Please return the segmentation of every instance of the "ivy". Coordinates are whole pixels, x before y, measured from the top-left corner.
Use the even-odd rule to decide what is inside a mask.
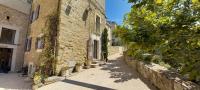
[[[39,76],[41,80],[41,81],[45,81],[43,80],[48,77],[56,74],[56,62],[57,64],[56,56],[57,40],[57,36],[58,28],[57,30],[58,22],[58,18],[57,14],[52,14],[47,17],[47,20],[45,24],[45,28],[42,31],[43,35],[44,33],[43,39],[44,37],[44,44],[45,44],[43,49],[39,56],[39,66],[36,72],[37,74],[35,76],[37,79],[37,81]]]

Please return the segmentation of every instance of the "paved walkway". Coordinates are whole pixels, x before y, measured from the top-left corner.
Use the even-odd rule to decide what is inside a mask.
[[[136,72],[131,69],[122,61],[121,56],[122,55],[117,54],[110,57],[109,58],[110,60],[108,64],[97,68],[94,68],[86,70],[76,75],[71,77],[66,80],[54,83],[43,87],[38,90],[117,90],[155,90],[152,85],[142,82],[147,80],[144,80],[142,81],[138,76]]]
[[[6,74],[0,73],[0,90],[31,90],[31,88],[32,82],[26,78],[22,77],[18,76],[20,75],[16,73],[12,73]]]

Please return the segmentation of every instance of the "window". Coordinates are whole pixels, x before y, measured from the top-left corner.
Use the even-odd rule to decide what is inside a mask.
[[[0,37],[0,43],[9,44],[14,44],[15,38],[16,30],[12,30],[7,28],[2,28],[1,34]]]
[[[40,10],[40,5],[37,5],[36,12],[36,19],[38,19],[40,12],[39,14]]]
[[[83,14],[82,19],[84,21],[86,21],[88,17],[88,12],[90,12],[86,9]]]
[[[100,31],[100,17],[98,16],[96,16],[96,33],[99,33]]]
[[[67,5],[69,6],[67,6],[65,11],[66,15],[69,15],[71,11],[71,6]]]
[[[37,18],[38,20],[40,9],[40,5],[37,5],[36,10],[31,12],[31,17],[30,15],[31,21],[32,22],[34,22]]]
[[[36,46],[35,44],[36,49],[43,49],[44,47],[44,38],[42,37],[37,37],[36,40]]]
[[[34,11],[32,11],[30,15],[30,21],[32,24],[33,21]]]
[[[30,51],[31,50],[32,38],[30,37],[26,39],[26,46],[25,51]]]
[[[36,14],[34,10],[32,13],[32,21],[33,23],[36,19]]]

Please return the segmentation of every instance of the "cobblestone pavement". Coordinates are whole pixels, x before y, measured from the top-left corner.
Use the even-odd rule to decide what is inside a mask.
[[[120,54],[116,54],[109,57],[109,63],[106,63],[108,64],[96,68],[92,68],[79,73],[80,74],[76,74],[76,75],[66,79],[66,80],[54,83],[43,87],[38,90],[156,90],[152,85],[147,83],[149,82],[143,79],[141,80],[136,72],[125,64],[121,58],[121,56]]]
[[[14,73],[10,73],[6,74],[0,73],[0,90],[31,90],[32,86],[31,88],[32,83],[31,80],[24,77],[20,77],[20,74]]]

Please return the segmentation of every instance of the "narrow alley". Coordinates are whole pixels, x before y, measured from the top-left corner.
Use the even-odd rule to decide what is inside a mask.
[[[57,82],[38,89],[41,90],[67,90],[65,89],[72,90],[117,90],[156,90],[154,87],[149,84],[148,83],[147,81],[143,80],[140,79],[135,71],[126,65],[123,61],[121,57],[123,56],[119,54],[116,54],[109,57],[109,59],[110,59],[108,64],[106,65],[100,66],[96,68],[92,68],[84,71],[63,81]]]

